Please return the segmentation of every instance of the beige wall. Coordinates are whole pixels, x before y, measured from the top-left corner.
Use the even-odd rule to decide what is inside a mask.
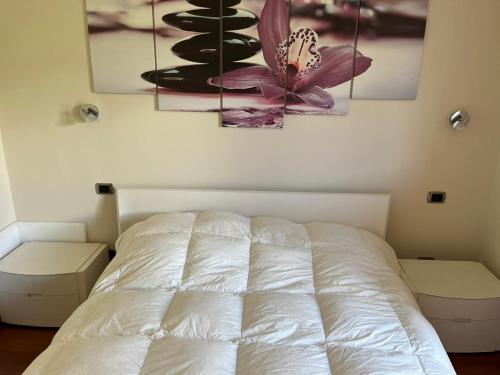
[[[217,114],[173,113],[153,111],[154,98],[147,96],[98,95],[91,92],[82,0],[1,0],[0,14],[8,14],[0,25],[0,42],[2,46],[0,103],[4,104],[6,121],[2,125],[7,158],[18,218],[29,220],[82,220],[88,223],[90,240],[114,241],[116,233],[113,200],[94,195],[93,184],[100,181],[134,185],[369,192],[392,192],[393,198],[388,239],[402,257],[422,255],[461,259],[478,257],[485,246],[499,141],[493,135],[498,123],[498,106],[500,25],[497,21],[500,5],[499,0],[432,0],[418,101],[404,102],[355,101],[348,117],[287,117],[285,130],[224,129],[217,127]],[[68,113],[80,102],[93,102],[103,110],[103,120],[98,124],[87,125],[72,122]],[[446,124],[448,113],[457,108],[469,109],[473,117],[470,128],[462,132],[451,131]],[[446,205],[427,205],[425,200],[428,190],[445,190],[449,197]]]
[[[0,130],[0,229],[6,226],[15,221],[15,213],[13,201],[11,193],[10,183],[4,154],[2,136]],[[0,124],[2,120],[2,112],[0,112]]]
[[[487,246],[485,248],[483,260],[496,275],[500,278],[500,152],[497,159],[497,178],[495,190],[494,203],[493,207],[495,208],[493,212],[489,230]]]

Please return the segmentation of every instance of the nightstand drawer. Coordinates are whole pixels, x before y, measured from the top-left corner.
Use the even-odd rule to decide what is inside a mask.
[[[465,299],[438,297],[426,295],[420,295],[418,299],[418,303],[424,315],[429,318],[452,320],[457,319],[468,319],[476,321],[498,319],[500,319],[500,298],[492,299]]]
[[[0,291],[13,294],[25,295],[32,294],[55,295],[73,295],[78,294],[78,286],[75,274],[47,275],[23,275],[0,272]]]
[[[441,340],[447,352],[465,353],[469,352],[492,352],[496,350],[497,340],[500,334],[500,320],[472,321],[468,321],[464,320],[460,321],[433,319],[429,319],[430,323],[432,324]]]
[[[2,321],[6,323],[47,327],[59,327],[73,312],[78,307],[80,303],[78,295],[59,296],[41,295],[19,295],[2,292],[0,290],[0,308]]]

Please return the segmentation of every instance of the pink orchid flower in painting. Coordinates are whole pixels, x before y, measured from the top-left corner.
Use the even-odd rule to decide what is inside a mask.
[[[307,104],[318,108],[331,109],[334,105],[334,99],[325,89],[331,88],[351,80],[353,76],[353,58],[354,60],[354,76],[358,76],[368,70],[371,65],[372,59],[364,56],[351,46],[324,47],[316,48],[318,41],[318,35],[310,28],[299,28],[288,36],[289,12],[287,0],[267,0],[262,11],[258,31],[261,42],[264,59],[268,66],[256,66],[241,68],[225,73],[221,82],[221,77],[209,78],[208,83],[215,86],[222,86],[227,89],[244,89],[257,88],[264,97],[269,100],[279,99],[285,97],[294,102]]]

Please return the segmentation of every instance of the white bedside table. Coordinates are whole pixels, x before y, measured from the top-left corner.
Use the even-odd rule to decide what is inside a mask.
[[[445,348],[449,352],[465,353],[470,352],[491,352],[500,349],[500,281],[480,263],[465,261],[449,261],[404,259],[400,261],[402,269],[402,277],[413,292],[422,311],[436,330]]]
[[[0,316],[2,321],[6,323],[35,326],[54,327],[59,327],[87,297],[96,280],[109,262],[107,245],[91,243],[37,242],[28,242],[19,247],[0,260]]]

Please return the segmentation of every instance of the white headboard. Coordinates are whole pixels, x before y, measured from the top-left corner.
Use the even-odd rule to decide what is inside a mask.
[[[365,229],[385,239],[390,203],[390,195],[384,194],[309,193],[303,192],[257,191],[174,189],[117,187],[116,196],[119,234],[134,224],[158,213],[213,210],[228,211],[248,216],[268,216],[284,218],[296,222],[320,221],[337,223]]]

